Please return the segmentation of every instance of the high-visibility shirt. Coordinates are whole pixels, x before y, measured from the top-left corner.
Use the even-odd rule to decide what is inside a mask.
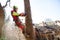
[[[11,15],[15,16],[19,16],[20,15],[16,12],[12,12],[14,13]]]
[[[12,9],[11,14],[12,16],[14,21],[18,21],[19,19],[18,15],[19,17],[19,14],[18,13],[13,10]]]

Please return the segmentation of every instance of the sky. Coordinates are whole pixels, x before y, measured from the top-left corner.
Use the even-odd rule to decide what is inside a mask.
[[[56,20],[60,20],[60,0],[30,0],[31,11],[32,19],[33,23],[41,23],[39,22],[44,21],[49,18],[50,19],[54,20],[52,21]],[[11,0],[10,4],[10,8],[7,8],[6,9],[7,12],[7,9],[9,9],[9,13],[10,13],[10,10],[11,12],[13,6],[16,5],[18,8],[18,13],[24,12],[24,1],[22,0]],[[6,2],[6,0],[0,0],[0,1],[2,4],[2,6],[4,6]],[[7,15],[11,15],[10,14],[7,13]],[[22,17],[21,19],[26,19]],[[12,19],[11,16],[10,19]],[[24,23],[24,20],[23,21]]]

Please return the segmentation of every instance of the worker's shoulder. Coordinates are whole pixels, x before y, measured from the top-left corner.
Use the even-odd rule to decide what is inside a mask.
[[[11,10],[11,12],[14,12],[14,10]]]

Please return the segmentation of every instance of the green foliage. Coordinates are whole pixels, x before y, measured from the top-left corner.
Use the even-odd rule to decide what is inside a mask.
[[[4,40],[4,37],[1,37],[0,40]]]

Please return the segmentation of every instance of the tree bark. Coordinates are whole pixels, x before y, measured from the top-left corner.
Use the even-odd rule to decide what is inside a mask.
[[[0,38],[2,34],[2,29],[4,22],[4,11],[1,5],[0,3]]]
[[[25,23],[26,21],[26,31],[28,35],[29,33],[29,36],[31,40],[36,40],[34,38],[34,34],[32,22],[31,13],[30,4],[29,0],[24,0],[24,3],[26,16]]]

